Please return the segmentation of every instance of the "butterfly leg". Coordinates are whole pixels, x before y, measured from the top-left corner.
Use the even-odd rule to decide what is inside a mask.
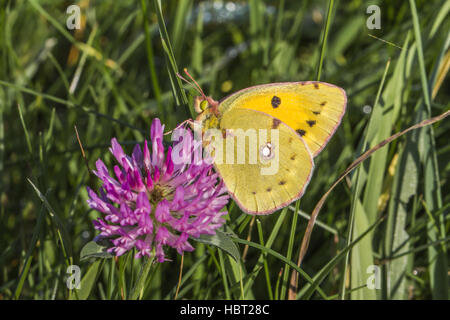
[[[186,120],[185,120],[176,127],[176,128],[165,133],[164,134],[164,135],[168,135],[172,133],[174,131],[187,124],[189,124],[192,128],[194,125],[194,121],[193,123],[192,119],[188,119]]]

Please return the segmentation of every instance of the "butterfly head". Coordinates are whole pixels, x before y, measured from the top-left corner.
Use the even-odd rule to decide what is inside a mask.
[[[178,77],[189,84],[194,86],[200,95],[195,97],[194,102],[194,108],[198,115],[196,120],[200,121],[205,124],[206,127],[214,127],[218,124],[219,112],[218,110],[219,102],[215,100],[210,96],[206,96],[202,89],[192,76],[188,72],[185,68],[184,71],[191,81],[187,80],[179,74],[177,74]]]
[[[194,109],[198,114],[196,120],[202,123],[203,129],[204,131],[211,128],[217,128],[219,125],[220,112],[219,114],[218,107],[219,103],[210,97],[206,96],[197,96],[194,100]]]
[[[201,96],[196,96],[194,99],[194,107],[195,111],[199,114],[204,113],[209,113],[213,114],[218,115],[218,102],[212,98],[208,96],[203,95]]]

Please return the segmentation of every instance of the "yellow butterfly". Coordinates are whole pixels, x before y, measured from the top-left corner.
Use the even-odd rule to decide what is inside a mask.
[[[221,177],[231,196],[244,212],[258,215],[269,214],[289,204],[302,196],[311,178],[314,167],[313,159],[323,149],[337,129],[345,112],[347,100],[346,94],[343,89],[331,84],[316,81],[273,83],[246,88],[218,101],[204,95],[199,86],[185,70],[188,75],[195,83],[202,96],[196,98],[195,106],[204,135],[211,130],[216,132],[210,153],[214,158],[214,167]]]

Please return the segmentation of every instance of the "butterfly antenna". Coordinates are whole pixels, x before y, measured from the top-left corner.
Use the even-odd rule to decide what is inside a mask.
[[[186,68],[185,67],[184,71],[192,81],[190,81],[183,77],[181,74],[177,73],[177,76],[184,81],[190,85],[191,85],[200,93],[203,98],[206,98],[206,96],[203,91],[199,85],[188,72]]]
[[[192,80],[195,85],[197,89],[201,94],[203,97],[204,99],[206,96],[200,86],[197,82],[189,73],[185,67],[184,70],[184,71],[187,76]]]

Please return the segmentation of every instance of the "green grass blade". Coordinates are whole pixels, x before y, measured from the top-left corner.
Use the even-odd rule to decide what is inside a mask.
[[[297,228],[298,213],[300,204],[300,200],[298,200],[295,204],[295,209],[293,213],[292,221],[289,239],[286,257],[289,261],[291,260],[292,256],[293,249],[295,236],[296,226]],[[289,265],[285,265],[282,283],[280,297],[281,301],[285,299],[285,297],[288,281],[289,273]]]
[[[373,242],[373,234],[369,233],[366,237],[361,240],[351,251],[350,280],[351,285],[350,290],[357,288],[367,283],[368,274],[367,272],[368,268],[374,265],[372,242]],[[367,215],[364,208],[359,199],[356,199],[357,203],[355,210],[355,213],[352,238],[356,238],[371,226]],[[362,289],[354,291],[350,294],[351,300],[373,300],[377,299],[377,294],[376,290],[366,287]]]
[[[178,0],[176,6],[175,15],[173,19],[171,37],[173,46],[174,58],[179,59],[182,51],[184,42],[183,39],[185,37],[187,28],[187,19],[191,16],[191,12],[193,1],[191,0]]]
[[[423,129],[424,134],[423,139],[423,148],[421,151],[421,157],[423,162],[423,169],[425,182],[424,189],[425,202],[432,213],[442,207],[442,200],[438,165],[435,144],[435,140],[433,127]],[[439,247],[430,247],[428,251],[430,282],[434,299],[442,299],[447,300],[449,296],[448,271],[448,259],[445,247],[437,246]],[[431,107],[430,92],[425,68],[425,64],[419,20],[415,1],[410,0],[410,5],[414,29],[419,65],[420,74],[424,103],[426,107],[425,112],[427,118],[431,115]],[[435,241],[442,237],[432,226],[432,222],[429,222],[430,226],[428,229],[428,236],[431,241]],[[442,213],[436,220],[438,221],[440,230],[445,230]]]
[[[18,105],[18,110],[20,119],[25,136],[29,153],[32,154],[33,154],[33,150],[31,142],[30,137],[25,121],[21,110],[20,105]]]
[[[161,92],[155,66],[154,59],[154,55],[150,32],[148,17],[147,6],[147,0],[141,0],[141,7],[143,19],[144,26],[146,47],[148,64],[150,77],[154,95],[157,102],[159,113],[163,120],[165,114],[161,99]]]
[[[273,300],[273,293],[270,278],[270,274],[269,267],[267,261],[267,256],[265,256],[264,259],[264,270],[266,282],[269,298],[271,300]],[[264,242],[262,226],[260,221],[258,218],[256,221],[257,225],[258,235],[259,235],[260,245],[264,246]]]
[[[103,266],[105,261],[104,259],[100,259],[91,264],[88,269],[86,273],[81,280],[80,285],[80,289],[73,289],[76,290],[76,299],[81,300],[87,300],[89,297],[91,292],[95,286],[101,270]],[[75,297],[72,298],[74,301]]]
[[[406,99],[401,99],[404,95],[404,79],[406,71],[406,53],[409,51],[407,46],[409,39],[409,34],[408,34],[403,45],[403,49],[394,67],[394,72],[389,80],[386,81],[386,85],[382,97],[382,104],[377,106],[374,112],[378,112],[378,117],[372,121],[375,134],[371,135],[371,140],[367,141],[369,147],[373,147],[374,145],[390,136],[398,117],[402,105],[407,103]],[[385,174],[384,174],[388,160],[389,150],[386,148],[374,155],[370,161],[369,169],[363,199],[363,205],[367,215],[369,223],[373,223],[377,216],[379,199],[382,191]]]
[[[161,4],[160,0],[153,0],[156,12],[159,28],[161,40],[165,55],[168,61],[167,67],[169,76],[171,81],[172,91],[175,99],[178,106],[184,107],[187,112],[191,114],[193,118],[195,114],[193,110],[190,106],[186,95],[182,86],[181,81],[177,76],[179,72],[168,33],[167,30],[162,12]]]
[[[326,49],[327,41],[329,30],[329,28],[331,24],[332,16],[334,4],[334,0],[330,0],[329,3],[327,17],[325,24],[325,29],[324,29],[322,38],[321,43],[320,56],[318,65],[316,73],[316,80],[320,82],[322,70],[325,53]]]
[[[67,266],[71,265],[73,255],[72,252],[72,248],[70,238],[64,224],[59,216],[52,207],[46,198],[32,182],[31,180],[27,179],[42,202],[48,211],[50,216],[55,223],[57,228],[57,232],[61,242],[62,242],[62,249],[64,256],[66,260]]]
[[[299,273],[309,284],[314,285],[313,279],[303,270],[296,265],[293,261],[289,260],[288,259],[277,252],[267,247],[253,242],[238,238],[233,238],[234,241],[240,243],[248,245],[256,248],[260,250],[264,253],[270,254],[271,255],[279,259]],[[322,297],[322,298],[326,299],[326,296],[324,292],[317,286],[313,287]]]
[[[361,215],[365,215],[365,211],[358,211],[357,209],[363,207],[358,207],[359,199],[362,187],[361,171],[365,169],[363,167],[359,167],[353,176],[352,183],[352,202],[347,235],[347,247],[352,239],[357,235],[353,229],[356,217],[357,217],[360,229],[357,231],[361,231],[361,227],[365,226],[368,222],[364,221],[368,218]],[[368,123],[367,132],[363,139],[362,147],[362,151],[365,151],[369,137],[375,134],[371,133],[377,129],[373,129],[378,125],[378,121],[382,114],[381,111],[381,107],[379,104],[379,100],[390,64],[390,59],[386,64],[383,76],[381,80],[376,98],[375,97],[374,109]],[[346,272],[344,272],[341,289],[341,298],[345,298]],[[359,269],[360,268],[359,261],[352,259],[352,266]],[[344,266],[344,270],[347,270],[349,252],[346,256]],[[360,251],[360,257],[361,256],[367,257],[365,252]],[[355,286],[359,286],[361,284],[355,284]],[[368,248],[366,244],[364,248]],[[366,259],[366,262],[370,260]],[[356,249],[360,250],[360,248]]]
[[[145,262],[142,265],[141,270],[136,280],[136,282],[130,293],[130,299],[134,300],[141,299],[145,288],[144,285],[145,283],[153,263],[154,257],[150,258],[147,258]]]
[[[192,265],[187,272],[183,272],[183,274],[182,279],[180,283],[180,287],[184,287],[182,286],[192,277],[196,270],[208,257],[208,255],[204,255],[203,257],[195,261]],[[164,298],[165,300],[170,299],[175,295],[177,285],[175,285]]]
[[[36,247],[37,242],[40,234],[43,223],[44,217],[45,216],[44,205],[42,205],[39,213],[37,223],[34,229],[30,244],[26,253],[24,260],[24,266],[20,276],[19,277],[19,283],[16,289],[15,294],[15,299],[19,299],[23,284],[28,274],[29,268],[31,264],[32,254]]]
[[[280,213],[278,218],[266,243],[265,244],[265,248],[270,249],[275,240],[275,239],[279,232],[287,213],[287,208],[284,208]],[[253,269],[250,273],[250,277],[244,287],[245,292],[247,292],[247,290],[253,286],[253,282],[254,282],[259,272],[262,268],[264,259],[264,255],[262,251]]]
[[[220,249],[218,251],[220,267],[222,277],[222,281],[225,293],[225,296],[227,300],[231,300],[232,299],[229,287],[227,276],[228,271],[225,266],[225,261],[223,253]]]
[[[428,82],[425,69],[424,55],[423,51],[422,40],[420,29],[420,25],[419,23],[417,11],[415,3],[415,0],[409,0],[412,16],[414,31],[417,48],[418,60],[419,64],[420,76],[421,81],[424,100],[425,104],[427,108],[429,112],[431,108],[431,102],[429,93]]]
[[[16,300],[19,299],[25,281],[29,272],[32,260],[32,257],[28,258],[30,259],[27,259],[20,276],[19,279],[18,284],[15,291],[14,296]]]
[[[32,89],[31,89],[1,80],[0,79],[0,84],[5,86],[14,88],[21,91],[35,96],[44,98],[49,100],[66,106],[73,109],[82,111],[110,121],[115,122],[121,125],[138,131],[142,133],[146,133],[147,131],[136,127],[128,123],[110,116],[110,115],[99,112],[90,107],[86,106],[79,105],[67,100],[62,99],[48,94],[38,92]]]
[[[319,220],[316,220],[314,224],[321,228],[334,235],[338,235],[338,231],[334,228],[330,226]],[[298,210],[298,215],[302,216],[304,218],[309,221],[311,218],[312,217],[308,214],[300,210]],[[294,212],[295,212],[295,207],[293,206],[289,206],[289,209]]]
[[[413,195],[417,192],[420,163],[418,159],[417,144],[417,134],[416,132],[408,137],[407,143],[403,151],[399,157],[398,169],[396,170],[388,212],[388,218],[386,232],[386,254],[390,257],[394,251],[400,254],[410,251],[410,236],[406,231],[407,218],[409,213],[407,206]],[[407,283],[406,274],[411,271],[409,266],[412,262],[413,256],[406,255],[400,258],[386,264],[387,271],[386,288],[387,299],[407,299]]]
[[[337,255],[331,260],[322,268],[317,272],[313,279],[313,284],[312,286],[308,284],[303,288],[297,296],[298,299],[309,299],[312,295],[316,289],[316,287],[320,285],[324,278],[329,274],[339,261],[346,257],[349,251],[356,245],[376,228],[384,219],[383,215],[378,220],[351,242]],[[342,294],[341,297],[342,300]]]

